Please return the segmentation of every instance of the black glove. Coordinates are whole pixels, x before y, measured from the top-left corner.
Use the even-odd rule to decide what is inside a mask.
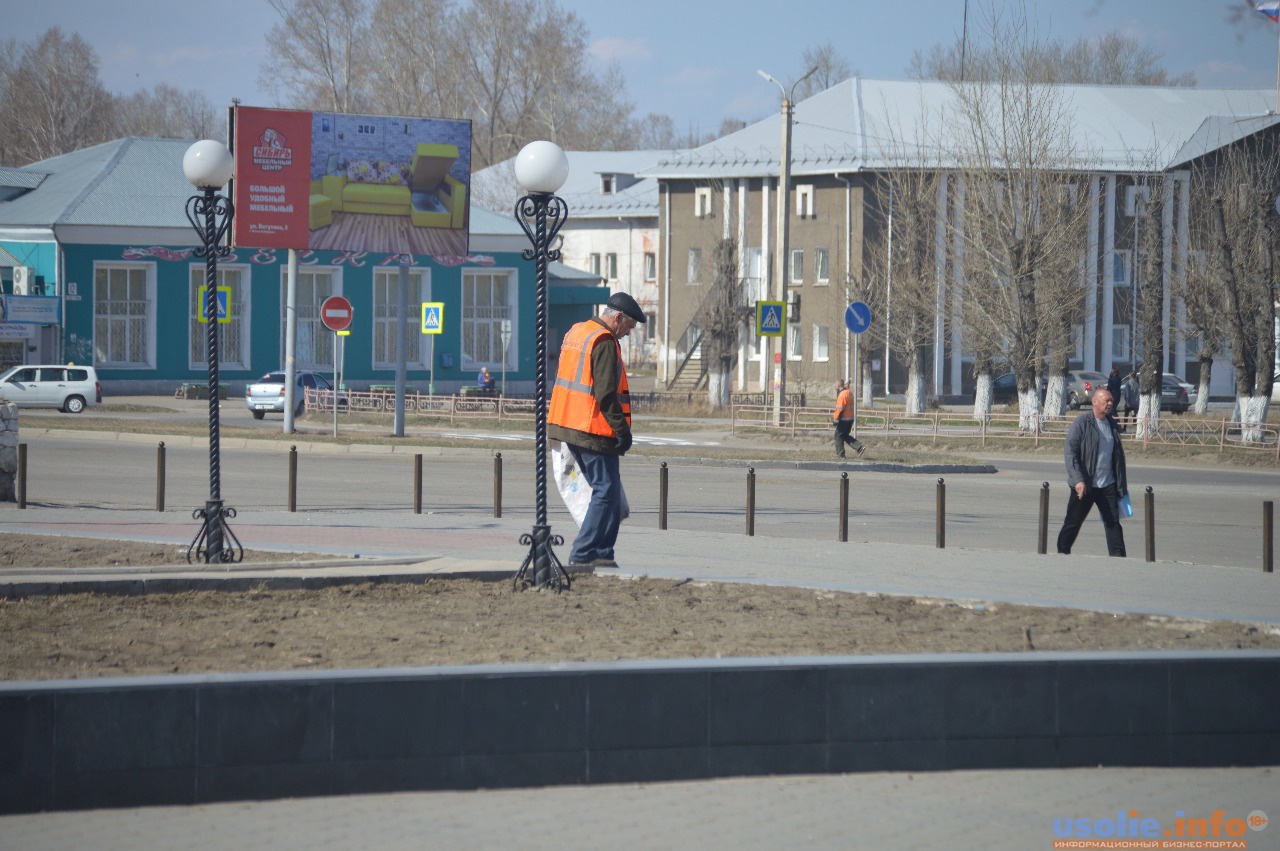
[[[632,434],[628,431],[618,435],[617,440],[617,447],[619,455],[624,455],[631,448],[633,441]]]

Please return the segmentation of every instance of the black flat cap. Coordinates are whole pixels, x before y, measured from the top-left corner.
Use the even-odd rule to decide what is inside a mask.
[[[624,292],[614,292],[607,301],[607,306],[616,310],[635,320],[638,324],[644,324],[646,320],[645,314],[633,297]]]

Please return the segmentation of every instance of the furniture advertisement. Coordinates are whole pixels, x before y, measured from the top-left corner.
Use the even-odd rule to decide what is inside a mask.
[[[234,244],[241,247],[328,250],[393,254],[466,255],[468,250],[471,126],[470,121],[361,115],[237,107],[235,122]]]

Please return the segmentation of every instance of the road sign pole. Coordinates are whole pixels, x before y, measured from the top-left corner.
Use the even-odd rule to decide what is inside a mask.
[[[860,392],[860,383],[859,334],[854,334],[853,349],[854,357],[853,370],[854,376],[850,379],[853,402],[853,415],[852,436],[856,439],[858,436],[858,399]]]
[[[337,397],[337,383],[339,379],[339,350],[340,338],[335,330],[333,340],[334,366],[334,379],[335,385],[333,391],[333,436],[336,440],[338,436]]]

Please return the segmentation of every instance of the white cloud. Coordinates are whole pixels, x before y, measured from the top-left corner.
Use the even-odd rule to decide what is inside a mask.
[[[646,60],[652,58],[652,53],[647,38],[626,39],[617,37],[606,37],[598,39],[591,44],[589,51],[593,56],[602,61]]]

